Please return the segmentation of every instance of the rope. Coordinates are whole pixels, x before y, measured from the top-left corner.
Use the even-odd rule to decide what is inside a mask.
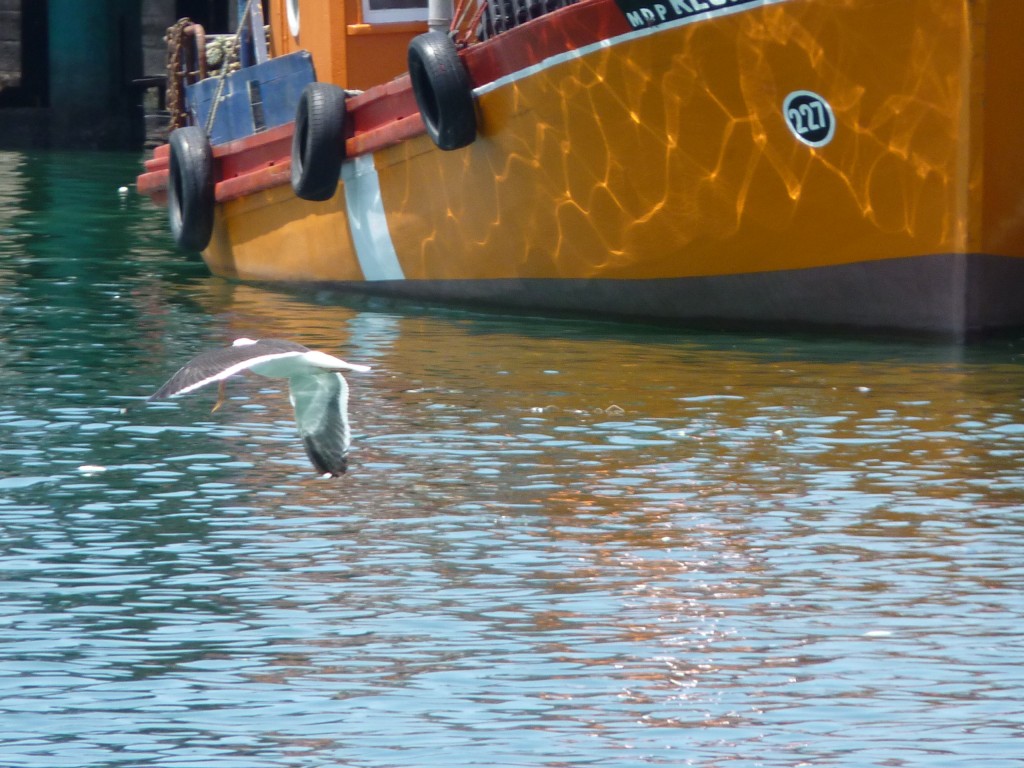
[[[238,56],[238,42],[241,37],[242,30],[248,19],[253,0],[248,0],[239,18],[238,26],[234,34],[235,44],[231,49],[231,54],[225,57],[224,63],[220,71],[218,85],[210,112],[207,117],[204,131],[209,137],[221,99],[226,78],[232,58]]]

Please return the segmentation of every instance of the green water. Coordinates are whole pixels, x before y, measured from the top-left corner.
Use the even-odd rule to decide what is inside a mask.
[[[873,340],[690,333],[672,329],[515,317],[282,294],[219,280],[172,250],[161,213],[128,190],[141,161],[133,155],[0,153],[0,764],[14,766],[402,767],[443,766],[1019,766],[1024,715],[1024,337],[967,347]],[[329,482],[310,472],[284,393],[273,380],[243,380],[231,385],[227,405],[212,415],[213,392],[159,406],[143,402],[186,358],[242,335],[287,337],[374,367],[351,377],[354,442],[349,475]]]

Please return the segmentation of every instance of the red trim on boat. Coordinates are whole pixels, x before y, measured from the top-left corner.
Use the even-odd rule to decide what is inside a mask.
[[[285,184],[290,184],[290,159],[281,164],[268,166],[251,171],[243,175],[221,181],[215,185],[215,198],[218,203],[222,203]]]
[[[384,127],[389,123],[401,120],[419,114],[408,75],[402,75],[387,83],[372,88],[347,100],[347,104],[354,137]]]
[[[167,168],[169,163],[169,144],[163,144],[154,148],[153,155],[151,159],[145,161],[144,166],[148,171],[155,171]]]
[[[214,159],[218,162],[220,170],[218,178],[225,180],[260,171],[268,167],[290,162],[293,123],[288,123],[267,130],[261,133],[214,147]]]
[[[357,135],[346,141],[347,155],[350,157],[373,152],[389,146],[393,146],[406,140],[425,133],[424,125],[420,115],[417,111],[415,114],[400,118],[372,130]]]
[[[631,28],[614,0],[583,0],[578,3],[546,14],[465,50],[463,58],[475,86],[480,86],[539,63],[553,56],[629,32]]]
[[[138,193],[146,195],[154,195],[165,191],[167,187],[168,172],[166,168],[162,170],[147,172],[139,175],[136,180],[136,188]]]

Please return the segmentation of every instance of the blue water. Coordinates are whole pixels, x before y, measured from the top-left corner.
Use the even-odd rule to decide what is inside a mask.
[[[0,154],[0,766],[189,766],[261,768],[475,766],[1020,766],[1024,721],[1024,335],[964,348],[908,341],[692,333],[673,329],[506,316],[283,293],[222,281],[172,250],[161,213],[129,189],[141,158],[126,155]],[[318,479],[308,464],[277,381],[243,379],[229,387],[230,401],[213,415],[214,393],[148,406],[143,400],[192,354],[241,336],[285,336],[374,367],[350,378],[355,439],[349,474],[337,480]]]

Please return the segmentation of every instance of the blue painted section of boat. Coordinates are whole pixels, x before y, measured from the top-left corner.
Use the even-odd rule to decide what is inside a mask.
[[[207,127],[215,101],[219,99],[208,133],[212,144],[216,145],[246,137],[294,120],[296,105],[305,86],[316,79],[311,55],[305,51],[299,51],[238,70],[222,78],[214,77],[186,87],[187,106],[194,124]]]

